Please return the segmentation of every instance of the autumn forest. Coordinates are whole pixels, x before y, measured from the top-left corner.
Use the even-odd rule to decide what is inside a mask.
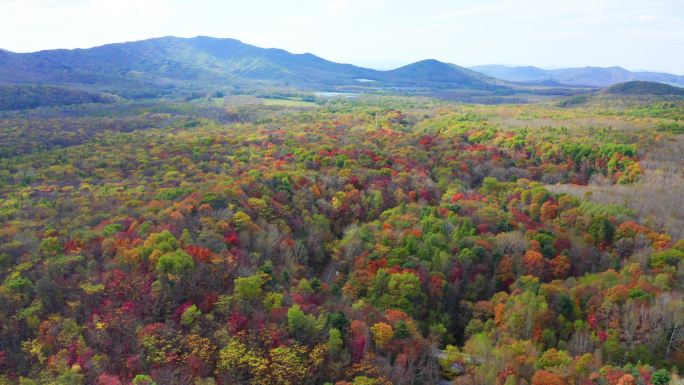
[[[474,105],[416,96],[312,97],[294,100],[215,95],[187,101],[140,101],[41,108],[0,114],[0,384],[168,385],[289,384],[384,385],[394,384],[601,385],[669,384],[684,367],[684,173],[684,104],[680,101],[635,101],[595,100],[590,102]]]

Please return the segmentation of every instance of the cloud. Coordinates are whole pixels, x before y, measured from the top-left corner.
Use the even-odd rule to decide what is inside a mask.
[[[641,0],[625,0],[621,1],[607,0],[584,0],[562,1],[534,0],[498,0],[457,7],[434,16],[435,21],[439,23],[450,22],[456,22],[464,25],[483,24],[489,27],[496,26],[514,26],[522,28],[541,28],[539,32],[547,33],[551,31],[571,28],[578,29],[590,27],[629,25],[636,29],[646,25],[654,26],[661,25],[672,27],[675,23],[682,22],[682,13],[684,9],[674,1],[656,0],[647,1]]]
[[[0,46],[22,51],[61,47],[87,47],[97,44],[155,36],[157,31],[163,31],[177,12],[168,0],[120,0],[114,1],[80,0],[0,0]],[[20,35],[25,41],[16,38]]]

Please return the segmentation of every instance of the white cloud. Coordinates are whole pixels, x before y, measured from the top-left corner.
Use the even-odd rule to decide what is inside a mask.
[[[0,0],[0,41],[3,47],[23,51],[61,47],[84,47],[123,40],[139,39],[143,36],[156,36],[155,32],[164,29],[170,19],[175,15],[174,8],[169,6],[169,2],[165,0],[147,0],[143,1],[131,0],[104,1],[92,0],[69,0],[65,1],[45,0]],[[24,37],[26,41],[19,40]]]

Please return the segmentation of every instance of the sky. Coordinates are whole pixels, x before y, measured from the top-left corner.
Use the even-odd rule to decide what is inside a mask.
[[[311,52],[326,59],[381,69],[388,69],[423,59],[432,58],[465,66],[489,64],[534,65],[547,68],[591,66],[620,66],[633,70],[654,70],[684,75],[684,0],[345,0],[0,0],[0,48],[20,52],[59,48],[86,48],[103,44],[172,35],[181,37],[206,36],[235,38],[257,46],[282,48],[295,53]]]

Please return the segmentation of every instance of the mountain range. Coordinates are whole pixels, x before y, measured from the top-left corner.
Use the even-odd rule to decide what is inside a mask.
[[[0,49],[0,85],[34,85],[65,88],[90,92],[105,93],[131,98],[145,98],[217,91],[228,92],[255,92],[274,89],[328,91],[374,92],[374,91],[439,93],[443,95],[467,92],[498,97],[517,93],[564,94],[575,92],[561,89],[575,86],[601,87],[632,80],[645,80],[684,85],[684,77],[650,72],[630,72],[619,67],[548,70],[532,67],[480,66],[470,69],[434,60],[424,60],[392,70],[382,71],[329,61],[310,53],[293,54],[281,49],[261,48],[235,40],[201,36],[193,38],[164,37],[139,41],[111,44],[88,49],[52,50],[29,53],[16,53]],[[28,95],[37,95],[36,89],[30,89]],[[55,95],[55,89],[48,89],[48,94]]]
[[[217,88],[225,90],[254,89],[266,87],[286,87],[323,90],[332,90],[342,87],[361,88],[420,88],[449,89],[453,88],[492,89],[499,87],[496,80],[462,67],[433,60],[426,60],[388,71],[381,71],[328,61],[312,54],[293,54],[283,50],[259,48],[233,39],[220,39],[208,37],[183,38],[165,37],[140,41],[114,44],[87,49],[52,50],[29,53],[0,52],[0,84],[45,84],[75,87],[114,93],[128,97],[167,92],[171,90]]]
[[[591,67],[556,69],[548,70],[530,66],[483,65],[471,67],[472,70],[485,74],[492,77],[512,82],[541,85],[560,86],[606,87],[619,83],[634,81],[648,81],[684,86],[684,77],[671,74],[654,72],[632,72],[620,67]]]

